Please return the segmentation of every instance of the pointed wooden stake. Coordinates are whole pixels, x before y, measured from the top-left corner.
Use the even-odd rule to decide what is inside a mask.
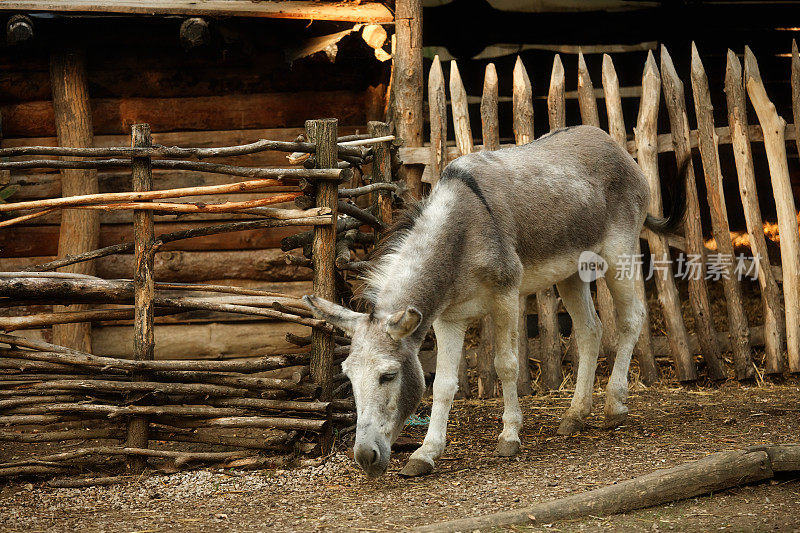
[[[764,312],[765,362],[765,372],[769,374],[780,374],[783,370],[783,340],[785,331],[782,313],[781,294],[771,266],[763,229],[763,221],[759,205],[755,178],[750,140],[747,133],[748,129],[745,96],[740,61],[732,51],[728,49],[725,83],[728,119],[739,182],[739,186],[748,232],[751,249],[754,257],[759,257],[757,276],[762,294]]]
[[[443,74],[438,54],[434,59],[430,71],[428,85],[429,108],[431,132],[430,139],[432,175],[433,174],[432,184],[436,183],[447,163],[446,143],[447,137],[447,120],[446,99]]]
[[[717,342],[707,284],[705,278],[705,268],[699,272],[688,275],[689,297],[695,320],[695,330],[701,343],[702,352],[707,365],[709,378],[718,382],[727,378],[727,373],[721,358],[720,348]],[[662,44],[661,51],[661,70],[663,91],[671,125],[672,141],[678,166],[691,157],[690,132],[687,114],[683,82],[679,78],[667,49]],[[701,226],[700,209],[693,166],[690,162],[687,169],[686,212],[684,231],[686,242],[686,252],[691,256],[699,259],[701,264],[705,264],[703,231]]]
[[[776,206],[779,230],[781,237],[780,242],[786,322],[786,331],[789,368],[791,372],[800,372],[800,238],[797,227],[797,213],[789,174],[785,142],[785,120],[778,114],[774,105],[769,99],[762,81],[756,59],[749,47],[745,47],[745,86],[762,128]]]
[[[611,57],[604,53],[602,71],[603,87],[609,126],[609,133],[621,147],[627,151],[627,138],[622,109],[618,78]],[[645,316],[644,325],[636,344],[634,351],[639,363],[641,379],[647,386],[656,382],[660,379],[660,372],[654,357],[651,342],[649,323],[649,314],[647,310],[647,297],[644,282],[644,278],[641,265],[637,263],[634,267],[635,285],[636,294],[645,305]],[[641,253],[640,243],[637,241],[634,253],[639,257]]]
[[[650,247],[654,260],[658,261],[659,271],[655,273],[655,277],[677,375],[679,381],[685,382],[697,380],[696,368],[689,349],[688,338],[682,317],[679,296],[675,284],[668,244],[665,236],[655,234],[648,230],[647,234]],[[641,104],[635,134],[639,164],[648,179],[650,187],[650,207],[648,212],[654,215],[662,215],[662,203],[657,161],[657,123],[661,83],[654,56],[649,52],[643,76]]]
[[[451,61],[449,88],[450,92],[455,136],[456,142],[460,155],[471,153],[473,150],[473,144],[467,102],[467,95],[455,60]]]

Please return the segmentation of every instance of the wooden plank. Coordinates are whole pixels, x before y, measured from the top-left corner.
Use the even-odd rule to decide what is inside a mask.
[[[648,240],[653,257],[664,270],[655,274],[659,297],[672,350],[672,354],[678,380],[684,382],[697,380],[697,373],[689,348],[687,333],[682,319],[680,301],[674,278],[667,240],[665,236],[648,231]],[[643,93],[635,135],[639,158],[638,162],[648,180],[650,187],[650,206],[648,212],[657,216],[662,214],[662,203],[657,161],[657,122],[661,83],[656,63],[652,53],[649,53],[644,71],[642,87]]]
[[[52,52],[50,70],[53,99],[51,106],[54,114],[54,126],[61,146],[87,147],[92,145],[92,115],[90,109],[84,55],[82,51],[62,43],[62,47]],[[99,236],[99,217],[97,213],[83,210],[64,210],[57,242],[59,255],[77,254],[97,248]],[[82,351],[91,352],[91,330],[89,324],[66,324],[53,326],[55,343]],[[67,196],[96,193],[98,189],[96,172],[91,170],[65,170],[61,173],[62,195]],[[84,263],[67,267],[62,271],[85,274],[93,274],[92,264]],[[70,310],[82,310],[83,306],[76,306]],[[65,310],[58,305],[54,311]],[[4,127],[9,127],[8,122],[4,122]]]
[[[435,56],[430,71],[428,85],[430,125],[431,129],[430,138],[431,159],[433,163],[431,171],[433,176],[430,184],[435,185],[447,163],[446,155],[447,129],[447,107],[443,73],[439,57]]]
[[[167,2],[160,0],[74,0],[64,1],[42,0],[13,0],[0,3],[0,11],[25,12],[80,13],[113,13],[147,15],[178,15],[267,18],[313,20],[324,20],[350,22],[368,22],[378,24],[391,24],[393,20],[392,14],[387,7],[377,2],[360,3],[344,2],[340,3],[297,0],[287,1],[260,0],[256,2],[248,0],[174,0]]]
[[[154,234],[153,211],[137,210],[133,212],[134,255],[135,269],[133,274],[134,290],[133,359],[142,361],[153,360],[154,346],[154,309],[153,300],[155,289],[153,274],[154,252],[152,248]],[[149,157],[132,159],[131,169],[133,190],[137,192],[152,190],[153,181],[152,176],[151,161]],[[147,417],[132,417],[128,420],[126,446],[138,448],[147,448],[149,423]],[[149,126],[145,124],[135,124],[132,129],[132,147],[148,147],[153,145]],[[146,458],[133,456],[127,458],[128,468],[134,473],[141,473],[146,465]],[[131,376],[134,381],[148,381],[148,374],[135,373]]]
[[[780,374],[783,370],[783,342],[785,331],[782,314],[781,294],[772,269],[763,229],[763,221],[759,205],[751,145],[746,133],[748,127],[744,89],[741,67],[738,57],[728,49],[725,83],[727,110],[740,191],[751,249],[754,257],[759,257],[758,269],[757,273],[763,302],[765,349],[765,373],[770,374]]]
[[[649,323],[649,317],[642,265],[636,263],[634,268],[635,288],[637,296],[644,304],[645,314],[644,326],[634,347],[634,351],[639,363],[641,380],[647,385],[657,382],[660,378],[660,372],[654,357],[651,344]],[[619,82],[613,62],[610,56],[604,53],[602,69],[602,81],[610,134],[620,146],[625,147],[627,138],[619,90]],[[634,253],[638,256],[641,252],[639,240],[637,241]]]
[[[486,398],[497,397],[500,393],[499,382],[494,365],[495,346],[494,339],[494,324],[491,315],[486,315],[480,321],[480,344],[477,350],[477,374],[478,398]],[[492,62],[486,65],[481,105],[481,118],[483,143],[486,150],[496,150],[500,147],[499,134],[498,101],[498,80],[495,66]]]
[[[159,250],[165,251],[180,250],[246,250],[280,248],[280,239],[311,228],[303,226],[293,226],[241,231],[182,240],[167,244]],[[0,232],[0,258],[58,255],[58,235],[59,231],[57,226],[15,226]],[[124,242],[132,242],[132,228],[126,224],[101,226],[99,246],[103,247]],[[168,233],[209,225],[201,223],[156,223],[156,234]]]
[[[785,142],[786,121],[778,114],[765,89],[758,67],[756,59],[749,47],[745,47],[745,83],[749,97],[755,109],[764,134],[764,139],[777,213],[779,230],[781,236],[780,243],[785,307],[787,347],[790,372],[800,372],[800,238],[797,227],[797,213],[789,173]]]
[[[713,109],[707,77],[696,47],[693,42],[692,53],[691,76],[698,128],[698,141],[702,160],[713,231],[721,264],[724,271],[722,282],[728,311],[729,329],[737,379],[742,380],[752,379],[754,372],[749,337],[749,330],[742,299],[741,285],[734,271],[735,259],[723,188],[723,177],[720,167],[718,147],[714,129]]]
[[[90,103],[95,134],[125,134],[133,123],[149,123],[154,133],[181,130],[235,130],[239,129],[297,127],[310,115],[339,117],[343,124],[356,125],[366,123],[365,92],[339,90],[320,92],[313,91],[280,93],[240,94],[201,97],[145,98],[136,97],[92,99]],[[38,137],[55,135],[53,104],[49,101],[37,101],[0,106],[4,121],[5,135],[13,137]]]
[[[613,366],[616,351],[617,341],[616,312],[612,297],[605,279],[600,276],[596,281],[596,298],[598,311],[603,328],[601,343],[601,355],[605,355],[609,365]],[[595,90],[588,71],[583,54],[579,52],[578,59],[578,101],[583,124],[600,127],[599,115],[595,95]]]
[[[450,63],[450,76],[449,85],[455,138],[457,150],[457,155],[453,158],[473,152],[473,146],[472,135],[466,97],[466,93],[455,59]]]
[[[423,65],[422,48],[423,44],[422,25],[422,0],[395,0],[395,48],[393,52],[392,78],[394,101],[394,121],[397,134],[404,142],[404,146],[415,147],[422,146],[424,125],[423,114]],[[418,199],[422,197],[422,168],[412,168],[405,166],[401,171],[401,178],[405,180],[412,196]]]
[[[520,57],[518,55],[513,73],[513,128],[516,144],[520,145],[528,143],[534,140],[532,89],[530,79]],[[519,304],[518,345],[519,373],[517,383],[519,395],[529,395],[532,391],[529,364],[528,350],[527,305],[528,295],[521,295]],[[553,290],[548,294],[543,291],[537,294],[537,302],[540,297],[552,307],[552,301],[555,297]],[[553,318],[545,314],[544,316],[551,319],[546,323],[540,322],[540,329],[547,332],[549,338],[553,335],[551,325]],[[556,322],[556,334],[558,333]],[[551,362],[552,357],[548,357]]]
[[[679,78],[667,49],[662,44],[661,59],[662,87],[670,121],[676,159],[679,166],[688,160],[686,192],[686,215],[684,225],[684,232],[688,254],[700,260],[701,264],[705,264],[704,239],[700,216],[700,207],[691,155],[689,136],[689,127],[683,83]],[[716,335],[707,284],[705,278],[704,268],[699,275],[688,275],[688,293],[695,321],[694,328],[700,339],[703,347],[703,355],[707,365],[709,378],[718,381],[726,379],[727,373],[721,358],[720,349],[716,339]]]
[[[155,258],[154,269],[154,277],[160,281],[191,282],[221,280],[250,280],[257,282],[283,282],[312,279],[310,269],[287,264],[285,260],[285,253],[277,249],[260,249],[262,250],[206,251],[168,251],[158,253]],[[134,269],[133,254],[107,256],[96,260],[96,275],[106,279],[129,279]],[[0,259],[0,271],[20,271],[26,268],[54,260],[54,256],[26,257]]]

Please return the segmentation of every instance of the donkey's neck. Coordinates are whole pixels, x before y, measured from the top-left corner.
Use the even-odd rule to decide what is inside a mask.
[[[418,328],[424,332],[453,297],[457,275],[462,258],[465,229],[456,225],[453,213],[456,207],[457,195],[450,187],[437,187],[418,214],[409,229],[396,236],[388,251],[378,259],[367,279],[367,292],[375,307],[375,314],[390,314],[413,306],[423,314],[423,328]]]

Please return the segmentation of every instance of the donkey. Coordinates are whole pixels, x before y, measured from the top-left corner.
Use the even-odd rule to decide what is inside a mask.
[[[606,261],[612,274],[625,256],[633,256],[643,225],[660,234],[678,229],[684,216],[684,179],[675,190],[680,198],[666,219],[648,215],[649,184],[634,159],[607,134],[594,126],[577,126],[556,130],[526,145],[463,155],[449,164],[427,198],[412,208],[393,234],[383,241],[384,251],[373,260],[365,280],[364,296],[373,310],[362,314],[317,297],[303,297],[315,315],[338,327],[352,337],[351,352],[341,367],[351,382],[357,410],[357,426],[353,457],[369,476],[381,476],[388,467],[391,446],[418,405],[425,387],[418,352],[428,329],[433,326],[438,348],[430,425],[423,443],[412,455],[400,474],[409,477],[430,473],[444,450],[447,420],[458,384],[457,375],[466,329],[471,322],[489,313],[493,319],[496,345],[495,368],[502,385],[504,409],[496,455],[510,458],[520,450],[521,412],[517,394],[519,298],[555,285],[573,321],[578,346],[579,364],[574,395],[557,431],[564,436],[581,430],[592,406],[592,391],[602,331],[587,282],[578,275],[580,254],[589,250]],[[607,426],[619,425],[627,417],[628,373],[632,350],[644,323],[645,306],[636,296],[632,277],[608,275],[606,279],[615,303],[618,329],[617,355],[607,389],[605,411]]]

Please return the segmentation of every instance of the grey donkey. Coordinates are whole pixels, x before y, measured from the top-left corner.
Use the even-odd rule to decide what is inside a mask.
[[[555,285],[573,321],[579,356],[575,393],[557,432],[566,436],[579,431],[590,412],[602,327],[594,308],[589,285],[578,274],[579,256],[588,250],[604,258],[612,273],[623,258],[633,256],[643,225],[660,234],[676,230],[683,221],[685,180],[677,180],[676,195],[681,197],[666,219],[648,215],[649,183],[632,157],[617,145],[609,135],[594,126],[579,126],[556,130],[526,145],[465,155],[448,164],[428,198],[419,203],[386,241],[366,276],[364,294],[373,311],[361,314],[320,298],[304,297],[314,314],[343,330],[352,337],[351,352],[341,366],[351,382],[357,410],[357,427],[353,457],[369,476],[380,476],[387,470],[392,444],[420,402],[424,389],[423,371],[417,355],[427,331],[433,326],[438,347],[430,425],[422,446],[414,452],[400,474],[410,476],[428,474],[444,451],[447,421],[458,382],[457,375],[467,325],[488,313],[493,318],[496,349],[495,368],[502,385],[504,404],[503,423],[496,454],[511,457],[520,450],[519,431],[523,422],[517,394],[519,297]],[[618,329],[617,355],[607,389],[605,415],[608,425],[618,424],[627,417],[628,373],[632,350],[644,323],[645,308],[635,294],[633,278],[609,275],[605,277],[615,303]]]

